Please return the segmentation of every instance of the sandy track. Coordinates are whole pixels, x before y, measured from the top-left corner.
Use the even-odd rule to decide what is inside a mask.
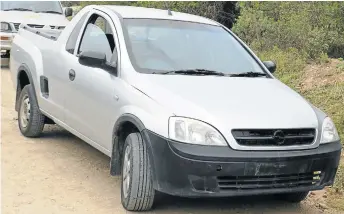
[[[2,109],[1,127],[2,151],[1,157],[2,165],[2,214],[67,214],[71,213],[84,214],[88,213],[103,214],[126,213],[120,202],[120,182],[118,177],[109,176],[109,158],[84,142],[66,131],[56,126],[45,126],[44,134],[41,138],[31,139],[23,137],[20,133],[17,126],[17,113],[14,109],[15,92],[13,88],[8,69],[1,69],[2,79],[1,83]],[[313,207],[313,203],[307,201],[299,205],[293,205],[273,200],[273,197],[249,197],[214,199],[186,199],[169,196],[162,196],[158,202],[153,213],[177,214],[182,213],[258,213],[320,213]]]

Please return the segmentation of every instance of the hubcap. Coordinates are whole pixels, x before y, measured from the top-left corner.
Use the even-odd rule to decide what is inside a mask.
[[[30,118],[30,101],[28,95],[25,95],[23,99],[23,100],[20,111],[20,118],[21,126],[24,128],[26,128],[28,125]]]
[[[130,157],[131,153],[131,149],[130,145],[128,145],[125,150],[124,154],[123,169],[122,178],[123,192],[124,198],[127,198],[129,190],[130,181],[131,163]]]

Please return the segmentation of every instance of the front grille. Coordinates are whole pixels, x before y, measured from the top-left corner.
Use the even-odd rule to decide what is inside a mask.
[[[43,28],[44,26],[44,25],[30,24],[26,24],[30,27],[35,28]],[[21,23],[13,23],[14,26],[17,31],[19,30],[19,27]],[[55,27],[54,25],[53,27]]]
[[[43,25],[29,24],[28,25],[29,27],[36,28],[42,28],[45,26]]]
[[[57,29],[62,30],[66,27],[64,26],[56,26],[50,25],[51,30],[52,29]]]
[[[259,189],[285,188],[304,187],[316,185],[319,185],[323,176],[323,174],[319,171],[317,172],[303,173],[299,174],[279,175],[250,176],[223,176],[217,177],[218,186],[220,190],[238,190]]]
[[[14,26],[17,31],[19,30],[20,23],[13,23]]]
[[[308,145],[313,143],[315,139],[316,133],[315,129],[311,129],[262,129],[240,130],[232,130],[233,136],[239,145],[248,146],[282,146],[303,145]]]

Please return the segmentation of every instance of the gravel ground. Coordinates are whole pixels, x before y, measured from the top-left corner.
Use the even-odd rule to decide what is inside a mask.
[[[103,214],[126,213],[120,202],[120,178],[109,176],[109,158],[84,142],[61,128],[51,125],[46,127],[42,137],[34,139],[25,138],[20,133],[17,126],[17,113],[14,109],[15,93],[8,69],[1,69],[1,75],[2,79],[1,84],[1,136],[2,192],[1,196],[2,214],[65,214],[74,213],[81,214],[92,213]],[[289,213],[322,213],[315,206],[312,200],[307,200],[299,205],[287,204],[276,200],[272,197],[250,197],[211,199],[186,199],[164,195],[160,197],[152,213],[164,213],[168,214],[195,213],[199,214],[208,213]]]

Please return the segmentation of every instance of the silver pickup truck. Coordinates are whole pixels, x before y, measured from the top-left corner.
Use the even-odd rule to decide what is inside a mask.
[[[184,197],[214,197],[265,194],[275,194],[290,202],[299,202],[306,198],[309,191],[322,189],[333,184],[341,153],[341,143],[334,124],[328,116],[273,76],[276,66],[272,61],[261,62],[255,55],[240,39],[224,26],[216,22],[202,17],[166,10],[118,6],[88,6],[80,11],[63,31],[48,29],[34,29],[24,25],[14,40],[11,52],[10,68],[17,96],[15,108],[18,112],[18,123],[21,133],[28,137],[39,137],[46,123],[56,123],[110,157],[110,174],[122,176],[121,199],[125,209],[135,211],[147,210],[152,207],[156,191]]]

